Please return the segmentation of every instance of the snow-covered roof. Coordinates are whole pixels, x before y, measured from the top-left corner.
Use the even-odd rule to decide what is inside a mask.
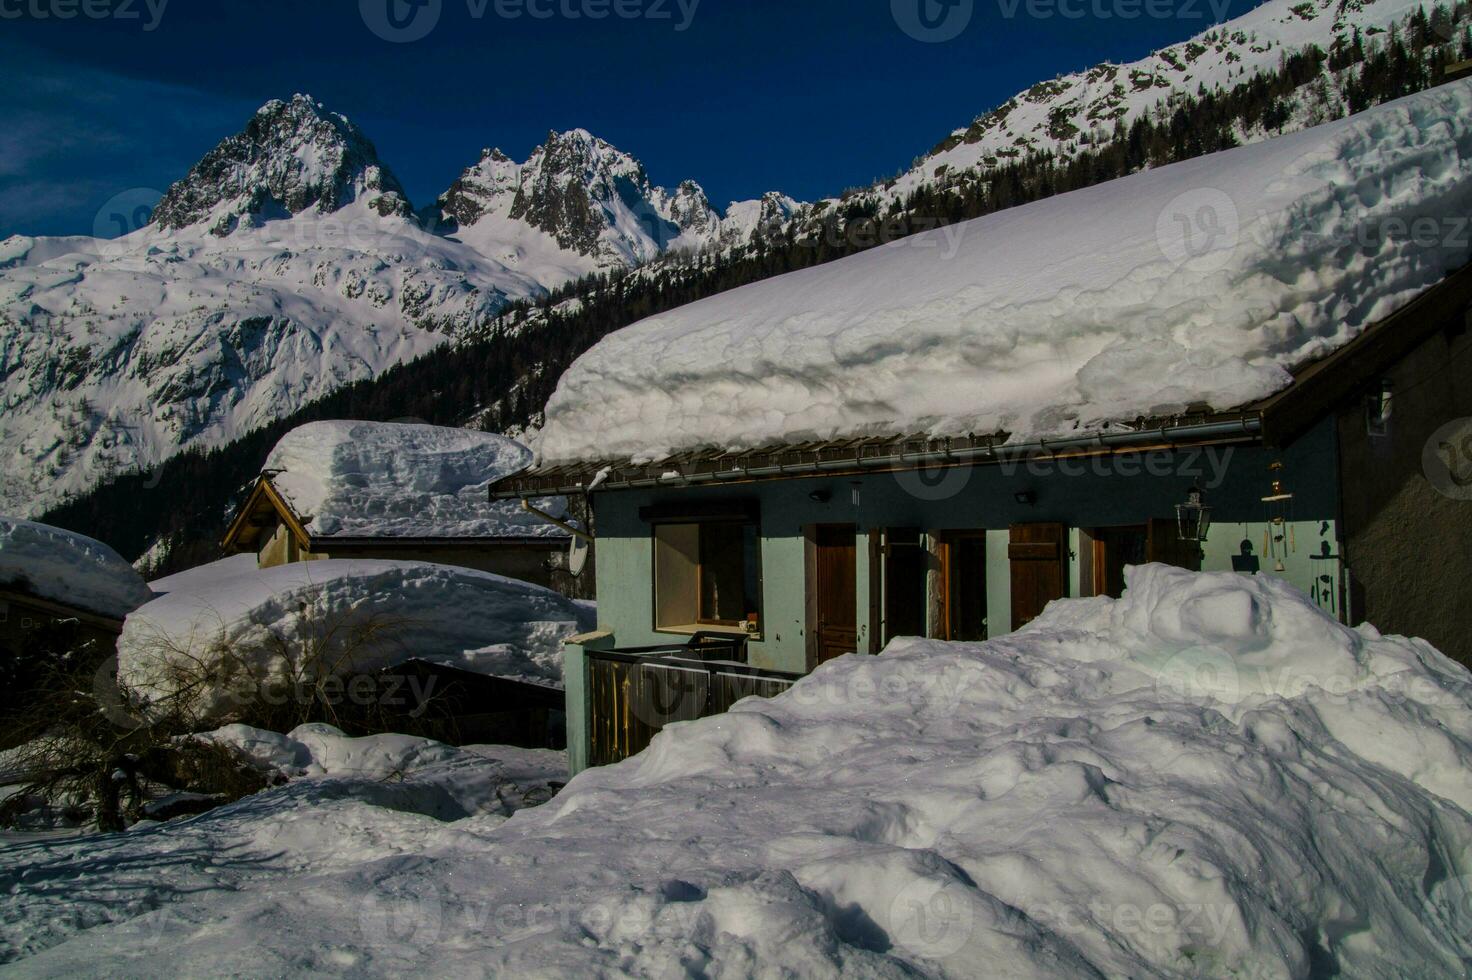
[[[153,594],[135,569],[106,544],[86,536],[51,526],[13,518],[0,517],[0,587],[11,588],[77,609],[118,620],[149,600]]]
[[[270,454],[264,468],[272,483],[314,537],[364,538],[567,537],[567,532],[523,510],[518,502],[489,502],[488,485],[526,467],[533,457],[530,449],[504,436],[472,430],[425,425],[326,420],[301,426],[284,436]],[[560,515],[566,512],[566,501],[559,498],[542,502],[544,510]]]
[[[324,651],[322,665],[297,665],[309,673],[330,667],[341,672],[365,672],[416,658],[491,675],[561,686],[561,640],[593,626],[592,607],[536,585],[485,572],[430,563],[370,560],[329,560],[295,563],[263,569],[226,559],[172,578],[172,590],[128,615],[118,646],[120,683],[148,699],[159,700],[176,694],[201,664],[218,665],[218,684],[201,684],[192,707],[204,718],[227,718],[233,706],[229,666],[249,665],[252,677],[269,677],[285,667],[278,656],[283,648]],[[333,645],[354,636],[370,623],[378,629],[358,638],[352,650]]]
[[[735,449],[855,436],[1010,434],[1013,440],[1104,429],[1112,422],[1179,413],[1202,405],[1222,411],[1247,404],[1288,386],[1292,369],[1338,348],[1468,261],[1472,248],[1454,221],[1472,210],[1472,80],[1439,87],[1314,129],[1152,170],[897,241],[849,258],[736,289],[640,322],[610,335],[572,364],[549,403],[540,454],[544,463],[613,458],[647,460],[688,448]]]

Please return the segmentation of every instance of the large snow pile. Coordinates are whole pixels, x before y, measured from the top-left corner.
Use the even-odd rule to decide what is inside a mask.
[[[0,517],[0,587],[15,589],[76,608],[119,619],[149,600],[153,595],[140,575],[110,547],[92,538],[51,526],[14,518]]]
[[[147,700],[174,704],[203,718],[226,718],[259,681],[290,682],[319,676],[364,673],[416,658],[497,676],[561,685],[561,640],[593,626],[591,608],[542,587],[480,571],[428,563],[367,560],[330,560],[235,571],[217,566],[128,615],[118,646],[120,684]]]
[[[1459,223],[1472,209],[1472,80],[1414,95],[1317,128],[1153,170],[905,239],[840,261],[726,292],[617,331],[574,362],[549,403],[541,455],[548,461],[622,456],[645,460],[673,450],[709,446],[735,448],[855,435],[1010,433],[1015,439],[1102,428],[1112,421],[1179,412],[1199,403],[1227,410],[1287,386],[1290,369],[1342,345],[1462,264],[1472,251]]]
[[[726,715],[671,727],[639,758],[578,776],[552,803],[501,822],[477,817],[405,834],[398,815],[363,806],[324,819],[353,829],[348,841],[279,839],[265,803],[255,848],[193,821],[171,860],[151,860],[169,837],[40,846],[0,867],[0,931],[32,947],[59,944],[16,968],[32,976],[74,976],[105,961],[113,972],[396,975],[707,975],[1079,977],[1116,976],[1360,977],[1461,976],[1472,961],[1472,715],[1467,673],[1423,642],[1342,627],[1281,581],[1149,566],[1130,570],[1125,597],[1058,601],[1024,631],[979,645],[901,639],[879,657],[841,657],[772,701],[748,700]],[[241,804],[204,820],[243,822]],[[288,882],[267,876],[300,865]]]
[[[518,502],[489,502],[488,485],[529,466],[531,451],[505,436],[479,431],[414,424],[331,421],[306,424],[285,435],[269,455],[265,468],[274,484],[315,535],[349,537],[566,537],[566,531],[523,510]],[[543,509],[560,517],[566,511],[565,499],[557,498],[539,502]]]

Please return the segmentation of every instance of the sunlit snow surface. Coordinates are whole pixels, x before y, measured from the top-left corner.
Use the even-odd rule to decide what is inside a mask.
[[[432,821],[347,789],[309,807],[293,790],[268,792],[192,822],[131,835],[0,852],[0,943],[22,976],[350,973],[354,975],[801,975],[1033,977],[1054,976],[1458,976],[1472,959],[1472,706],[1467,673],[1422,642],[1341,627],[1282,581],[1148,566],[1130,571],[1124,599],[1060,600],[1024,631],[979,645],[898,639],[883,655],[834,660],[775,701],[748,700],[726,715],[670,728],[639,758],[579,776],[550,804],[512,816]]]
[[[545,461],[621,457],[648,460],[668,451],[709,446],[733,448],[861,435],[1011,433],[1015,439],[1099,429],[1114,421],[1179,412],[1200,404],[1226,410],[1273,393],[1290,382],[1290,369],[1340,346],[1472,257],[1464,219],[1472,210],[1472,82],[1463,80],[1314,129],[1153,170],[905,239],[840,261],[729,291],[614,332],[573,363],[550,401],[540,451]]]

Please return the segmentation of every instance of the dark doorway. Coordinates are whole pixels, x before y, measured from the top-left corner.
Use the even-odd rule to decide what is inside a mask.
[[[945,639],[960,641],[978,641],[987,639],[986,552],[985,531],[952,533],[943,540],[942,558],[944,579],[943,630]]]
[[[928,557],[920,530],[913,528],[896,528],[885,531],[884,551],[884,644],[898,636],[926,636],[926,602]]]
[[[853,525],[820,525],[812,530],[812,573],[810,580],[812,607],[812,667],[858,649],[857,614],[856,531]]]

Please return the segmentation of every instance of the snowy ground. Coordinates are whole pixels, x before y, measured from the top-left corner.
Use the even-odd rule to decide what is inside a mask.
[[[1423,643],[1342,628],[1281,582],[1150,567],[1133,571],[1125,599],[1062,600],[1021,633],[978,645],[900,640],[878,658],[850,656],[831,663],[781,697],[665,732],[642,757],[581,775],[549,804],[515,814],[427,815],[417,785],[429,780],[458,795],[480,763],[453,758],[394,781],[309,777],[186,823],[75,843],[48,843],[0,853],[0,937],[14,975],[544,975],[1059,976],[1458,977],[1472,960],[1472,677]]]

